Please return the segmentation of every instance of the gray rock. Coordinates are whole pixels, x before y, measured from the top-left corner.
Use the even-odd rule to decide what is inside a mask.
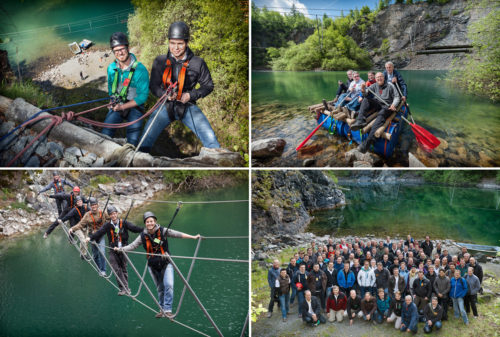
[[[269,255],[259,251],[255,255],[255,259],[258,260],[262,260],[260,261],[267,259],[269,259]]]
[[[64,152],[66,153],[64,154],[68,153],[76,157],[81,157],[82,155],[82,153],[80,149],[76,147],[68,147],[70,148],[66,148]]]
[[[64,154],[64,160],[71,166],[76,166],[77,162],[78,162],[77,157],[70,152],[69,151],[65,151]]]
[[[47,145],[48,150],[50,153],[51,154],[58,159],[60,159],[63,157],[64,149],[62,146],[57,143],[53,142],[48,142]]]
[[[2,136],[6,134],[15,127],[15,124],[13,122],[9,121],[8,122],[4,122],[0,124],[0,136]]]
[[[359,167],[368,168],[372,167],[372,164],[370,162],[366,161],[356,161],[353,163],[353,167]]]
[[[129,195],[134,193],[134,191],[133,186],[129,183],[121,182],[114,184],[114,190],[115,194],[120,195]]]
[[[36,147],[35,152],[35,153],[41,157],[45,157],[48,154],[49,150],[46,141],[40,141]]]
[[[16,154],[21,152],[27,144],[28,142],[28,137],[24,136],[22,136],[18,138],[18,139],[11,148]]]
[[[252,142],[251,151],[253,158],[265,158],[279,156],[281,155],[283,151],[286,144],[285,140],[281,138],[271,138],[258,140]]]
[[[408,155],[409,163],[409,167],[426,167],[423,163],[418,160],[410,151]]]
[[[24,166],[25,167],[40,167],[40,162],[39,158],[35,155],[31,156]]]
[[[92,157],[89,153],[89,155],[85,156],[79,158],[79,163],[84,164],[82,165],[91,167],[97,157],[94,153]]]
[[[476,253],[475,255],[474,253],[474,256],[477,262],[481,263],[485,263],[487,262],[487,258],[484,254],[480,253]]]
[[[226,149],[218,148],[220,149],[202,147],[198,156],[190,158],[195,160],[199,160],[209,165],[226,166],[242,166],[243,160],[240,154],[236,152],[232,152]]]
[[[100,158],[97,158],[95,162],[94,162],[92,166],[95,167],[103,167],[104,165],[104,159],[102,157],[98,157]]]

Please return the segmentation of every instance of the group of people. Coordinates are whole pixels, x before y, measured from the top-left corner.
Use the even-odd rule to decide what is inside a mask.
[[[376,130],[383,125],[389,116],[400,109],[401,105],[406,103],[407,93],[407,86],[403,78],[399,72],[395,70],[392,62],[385,63],[385,71],[376,73],[373,71],[368,72],[368,80],[365,82],[357,71],[351,70],[347,70],[347,83],[339,82],[339,86],[334,100],[335,108],[331,113],[335,113],[334,118],[341,120],[345,120],[349,117],[356,120],[350,125],[351,131],[357,131],[363,128],[367,125],[366,118],[372,112],[376,114],[375,121],[371,128],[367,138],[358,146],[358,150],[363,153],[367,151],[374,140]]]
[[[172,313],[174,277],[174,271],[169,259],[170,252],[168,238],[199,239],[201,235],[194,236],[164,227],[158,224],[156,215],[152,212],[148,211],[144,213],[143,220],[145,227],[140,227],[129,221],[120,217],[118,210],[115,206],[109,205],[105,210],[100,208],[96,197],[85,198],[81,194],[80,188],[60,176],[58,172],[54,171],[52,182],[37,193],[42,193],[52,189],[53,193],[49,197],[54,198],[58,206],[58,218],[47,230],[44,234],[45,239],[60,224],[69,221],[70,226],[69,231],[70,235],[76,235],[79,239],[82,258],[87,255],[87,243],[92,242],[92,257],[102,276],[106,275],[105,243],[104,234],[108,238],[109,254],[109,264],[114,272],[119,289],[118,296],[130,295],[130,290],[128,286],[127,260],[123,253],[135,250],[142,245],[147,253],[148,268],[158,292],[158,301],[162,309],[156,314],[157,318],[165,317],[169,318],[174,317]],[[129,245],[129,231],[140,234]],[[73,190],[68,194],[64,190],[65,185],[70,186]]]
[[[150,79],[146,68],[129,49],[129,42],[127,36],[121,32],[113,33],[110,39],[110,47],[116,59],[107,68],[108,93],[112,98],[112,106],[107,115],[104,122],[110,124],[116,124],[126,120],[131,123],[137,121],[127,127],[127,142],[138,147],[141,138],[142,142],[139,151],[150,152],[156,140],[162,131],[174,120],[179,120],[191,129],[202,142],[204,147],[213,148],[220,147],[214,132],[208,120],[196,104],[197,100],[206,96],[213,91],[214,85],[208,67],[203,59],[195,55],[188,46],[190,35],[189,28],[186,23],[180,21],[172,23],[168,30],[169,46],[169,52],[165,55],[160,55],[155,59],[152,67]],[[152,114],[141,135],[142,120],[138,120],[144,114],[144,105],[150,92],[157,97],[162,97],[171,88],[167,103],[158,107]],[[112,128],[105,128],[101,131],[112,138],[116,129]]]
[[[458,255],[450,256],[447,249],[443,249],[440,243],[435,243],[427,236],[423,241],[418,241],[408,235],[406,240],[393,240],[389,237],[378,242],[374,240],[363,241],[356,237],[352,243],[343,239],[335,244],[330,238],[328,244],[316,246],[314,241],[306,251],[297,251],[286,267],[282,266],[279,260],[274,260],[273,265],[268,272],[268,282],[270,289],[270,300],[268,308],[268,317],[272,316],[275,302],[280,307],[283,321],[287,320],[290,306],[297,299],[299,316],[305,322],[312,325],[336,321],[340,323],[346,318],[351,326],[357,318],[378,323],[388,322],[393,324],[396,329],[416,333],[418,322],[424,323],[424,332],[429,333],[442,327],[442,321],[448,320],[448,309],[452,305],[455,318],[462,317],[464,324],[469,325],[468,315],[472,309],[473,317],[478,318],[477,301],[477,294],[482,291],[483,271],[481,266],[464,247]]]

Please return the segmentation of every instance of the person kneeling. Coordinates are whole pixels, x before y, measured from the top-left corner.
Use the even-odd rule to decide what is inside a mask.
[[[377,308],[376,313],[376,322],[380,324],[389,316],[390,298],[390,297],[386,295],[383,288],[379,288],[381,289],[378,289]]]
[[[317,326],[321,323],[326,323],[326,318],[321,315],[321,306],[318,299],[312,296],[311,291],[307,290],[305,292],[305,300],[302,304],[302,317],[303,321],[313,326]]]
[[[431,302],[432,303],[427,304],[424,310],[424,319],[426,323],[424,330],[425,333],[431,333],[434,327],[438,330],[442,327],[441,321],[443,313],[443,309],[438,303],[437,297],[433,296]]]
[[[395,322],[395,328],[400,330],[401,326],[401,315],[403,303],[404,301],[401,297],[401,293],[400,291],[396,291],[394,295],[395,297],[391,299],[391,303],[389,309],[389,311],[387,321],[389,323]]]
[[[405,298],[405,302],[402,308],[402,322],[400,330],[402,332],[412,332],[416,334],[418,330],[417,322],[418,324],[418,313],[417,306],[413,303],[411,295],[407,295]]]
[[[365,296],[361,302],[361,307],[363,315],[364,320],[368,321],[373,320],[373,315],[376,309],[377,309],[377,305],[374,297],[372,297],[370,292],[366,292],[368,293],[365,293]]]
[[[328,316],[329,322],[333,322],[337,319],[337,322],[342,322],[344,315],[347,315],[346,310],[347,302],[346,295],[342,292],[340,292],[338,286],[333,286],[333,291],[329,296],[327,300],[326,309]]]

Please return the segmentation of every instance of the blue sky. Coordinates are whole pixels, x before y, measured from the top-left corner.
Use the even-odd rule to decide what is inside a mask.
[[[266,6],[268,9],[284,13],[289,11],[293,4],[295,4],[296,8],[310,18],[312,18],[316,15],[321,16],[325,13],[329,16],[339,16],[342,9],[346,15],[349,10],[356,8],[361,9],[362,6],[367,5],[374,10],[379,0],[300,0],[252,0],[252,3],[255,3],[257,7],[261,7]]]

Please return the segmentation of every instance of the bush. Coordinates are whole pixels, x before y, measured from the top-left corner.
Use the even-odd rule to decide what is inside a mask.
[[[28,81],[21,82],[15,81],[9,84],[8,84],[3,80],[0,86],[0,95],[2,95],[14,99],[20,97],[24,99],[28,102],[35,106],[42,108],[46,108],[55,106],[54,101],[51,95],[46,93],[41,90],[41,88],[31,82],[32,81],[26,80]]]
[[[104,184],[115,183],[117,182],[115,178],[111,176],[103,175],[98,175],[90,179],[90,186],[97,188],[99,184]]]

